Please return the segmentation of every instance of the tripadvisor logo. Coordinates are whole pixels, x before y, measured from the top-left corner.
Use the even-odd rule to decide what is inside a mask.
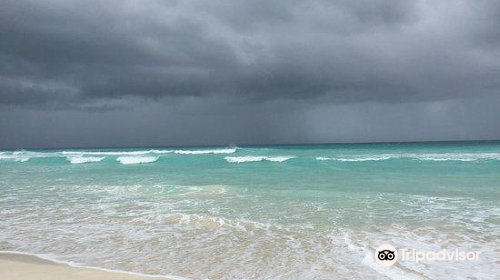
[[[414,261],[417,263],[424,260],[431,261],[437,261],[435,260],[444,261],[475,261],[479,260],[479,256],[482,252],[459,252],[458,249],[452,250],[443,249],[437,252],[431,251],[426,252],[418,251],[414,249],[399,249],[400,258],[398,258],[398,251],[394,246],[387,244],[379,246],[375,252],[375,259],[377,263],[383,266],[391,266],[395,264],[398,259],[402,261]]]
[[[378,247],[375,253],[375,258],[377,262],[378,263],[383,266],[392,266],[397,260],[397,251],[393,246],[388,244],[385,244]]]

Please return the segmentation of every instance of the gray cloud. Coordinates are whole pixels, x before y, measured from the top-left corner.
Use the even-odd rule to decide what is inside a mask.
[[[219,127],[219,135],[207,136],[208,142],[284,142],[284,135],[303,141],[334,141],[383,139],[376,132],[354,130],[361,115],[374,121],[378,118],[364,113],[371,112],[387,122],[392,118],[400,118],[401,108],[412,108],[414,121],[429,116],[426,107],[459,102],[454,106],[472,118],[481,110],[479,105],[469,108],[467,104],[480,104],[487,110],[493,110],[485,100],[499,101],[500,87],[500,2],[492,0],[455,2],[418,0],[306,1],[243,1],[235,0],[201,1],[193,0],[65,1],[3,0],[0,11],[0,109],[4,112],[0,128],[18,133],[15,123],[27,118],[42,126],[59,117],[66,119],[57,123],[62,127],[74,123],[90,127],[102,120],[93,116],[96,112],[111,120],[102,122],[118,133],[124,121],[139,126],[135,119],[144,114],[152,125],[139,129],[152,138],[156,134],[154,126],[165,118],[179,120],[164,127],[176,132],[175,142],[195,143],[182,130],[187,123],[198,132],[225,122],[228,127]],[[500,137],[500,132],[491,134],[491,127],[461,120],[465,124],[475,124],[483,129],[465,136],[456,131],[449,131],[449,138]],[[357,112],[350,122],[332,127],[328,124],[327,117],[342,118],[335,112]],[[409,137],[403,121],[394,124],[394,139],[417,139],[415,135]],[[447,138],[430,128],[423,137],[430,140]],[[448,112],[435,120],[452,125],[452,112]],[[131,135],[122,137],[126,143],[143,143]],[[338,137],[324,130],[330,127],[344,132]],[[7,147],[14,136],[3,138],[3,145]],[[68,136],[66,146],[79,141]],[[316,120],[320,127],[307,123],[305,119]],[[227,128],[236,134],[221,133]],[[496,114],[483,114],[493,120]],[[120,144],[109,137],[109,144]],[[195,119],[203,125],[192,124]],[[183,114],[199,117],[191,119]]]
[[[394,0],[360,1],[99,1],[20,1],[8,0],[3,2],[0,16],[1,103],[23,105],[35,104],[83,104],[93,99],[119,99],[125,96],[152,97],[228,95],[259,102],[276,99],[312,100],[323,95],[339,103],[373,100],[384,102],[439,100],[478,94],[497,94],[500,84],[500,60],[498,55],[500,6],[497,1],[467,1],[451,6],[442,1],[398,1]]]

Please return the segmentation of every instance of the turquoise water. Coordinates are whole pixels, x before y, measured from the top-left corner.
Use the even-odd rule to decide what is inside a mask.
[[[498,279],[500,247],[500,142],[456,142],[452,143],[409,143],[236,147],[92,149],[0,151],[0,250],[30,253],[76,264],[156,275],[194,279],[450,279]],[[379,266],[372,257],[374,249],[386,243],[402,248],[414,248],[421,251],[436,251],[443,249],[481,252],[479,261],[446,261],[400,262],[389,268]]]

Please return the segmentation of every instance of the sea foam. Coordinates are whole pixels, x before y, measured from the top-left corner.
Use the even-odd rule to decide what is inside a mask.
[[[12,160],[18,162],[25,162],[29,160],[31,158],[26,156],[11,154],[12,155],[4,154],[0,154],[0,160]]]
[[[390,154],[368,155],[345,156],[335,157],[316,157],[316,160],[321,161],[329,161],[352,162],[375,161],[379,161],[395,159],[406,159],[424,161],[461,161],[466,162],[482,160],[500,160],[500,153],[424,153],[420,154],[416,153],[402,153],[400,154]]]
[[[122,164],[138,164],[151,163],[157,161],[159,157],[149,156],[121,156],[117,158],[117,161],[121,163]]]
[[[393,158],[389,156],[383,156],[381,157],[369,157],[349,158],[336,158],[320,157],[316,157],[316,160],[323,161],[333,160],[337,161],[346,162],[353,162],[372,161],[387,160]]]
[[[236,148],[229,148],[225,149],[221,149],[203,150],[175,150],[174,153],[179,154],[193,154],[191,155],[200,154],[231,154],[236,152]]]
[[[61,152],[61,154],[66,155],[81,156],[88,155],[121,156],[133,156],[137,155],[156,154],[165,154],[173,152],[170,150],[140,150],[138,151],[118,151],[114,152],[106,151],[65,151]]]
[[[229,162],[232,163],[257,162],[263,161],[278,162],[283,162],[296,157],[292,156],[242,156],[240,157],[225,157],[224,159]]]
[[[64,151],[60,154],[67,155],[79,156],[88,155],[93,155],[116,156],[131,156],[153,154],[166,154],[170,153],[181,154],[187,154],[185,155],[192,154],[194,155],[199,154],[230,154],[236,152],[236,148],[226,148],[222,149],[217,149],[195,150],[166,150],[152,149],[148,150],[126,151]]]
[[[105,157],[86,157],[77,156],[73,157],[67,157],[68,161],[73,164],[78,164],[87,163],[98,162],[102,161]]]

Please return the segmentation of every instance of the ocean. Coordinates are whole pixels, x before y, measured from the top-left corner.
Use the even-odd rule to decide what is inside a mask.
[[[261,146],[223,147],[165,147],[145,148],[24,150],[0,152],[0,250],[33,254],[70,264],[184,279],[500,279],[500,142],[486,142],[453,142]],[[478,261],[399,261],[392,267],[381,266],[374,261],[374,250],[381,244],[390,244],[397,248],[414,248],[420,251],[458,250],[482,252]]]

